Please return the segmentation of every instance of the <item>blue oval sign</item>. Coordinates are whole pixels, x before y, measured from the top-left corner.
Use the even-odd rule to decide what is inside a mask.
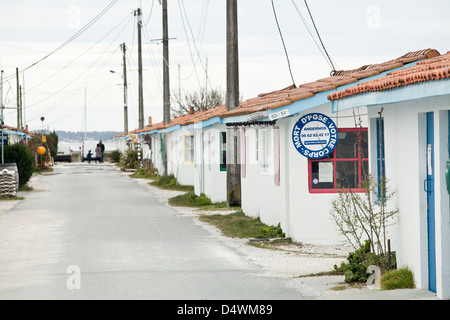
[[[331,154],[337,143],[337,128],[333,120],[321,113],[312,113],[303,116],[298,120],[294,126],[292,134],[292,138],[294,146],[300,154],[308,158],[315,159],[319,159]]]

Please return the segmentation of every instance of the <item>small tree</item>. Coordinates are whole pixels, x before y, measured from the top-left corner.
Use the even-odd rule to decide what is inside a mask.
[[[392,223],[397,210],[388,209],[387,204],[389,200],[393,197],[394,193],[387,190],[386,183],[384,180],[380,185],[374,181],[372,175],[367,175],[362,187],[364,194],[358,194],[345,190],[340,191],[337,199],[332,202],[332,206],[331,215],[336,223],[340,232],[344,235],[348,243],[356,250],[364,249],[366,240],[370,243],[372,252],[381,257],[386,257],[388,252],[387,243],[387,229]],[[379,189],[380,191],[379,197],[375,196]]]
[[[51,157],[55,158],[57,155],[58,148],[58,144],[59,138],[55,131],[52,132],[46,135],[47,142],[46,143],[48,147]]]
[[[388,259],[390,259],[388,250],[387,239],[387,229],[393,222],[395,216],[398,211],[397,209],[389,209],[388,202],[394,196],[394,192],[389,191],[386,178],[374,179],[372,175],[368,174],[363,168],[362,172],[364,179],[360,188],[363,189],[363,193],[355,193],[350,188],[346,189],[341,189],[336,200],[332,201],[332,206],[331,215],[338,227],[339,231],[343,234],[347,241],[366,262],[371,264],[374,263],[383,270],[386,269]],[[355,126],[361,128],[362,118],[354,114]],[[361,154],[360,155],[362,159],[365,156]],[[383,115],[381,110],[380,117]],[[384,174],[384,167],[382,171]]]
[[[220,89],[216,89],[206,90],[206,88],[202,88],[198,91],[185,94],[181,93],[175,94],[172,97],[173,106],[172,110],[173,116],[179,116],[184,115],[189,113],[191,106],[194,111],[202,111],[214,108],[220,105],[223,105],[225,101],[225,94]]]

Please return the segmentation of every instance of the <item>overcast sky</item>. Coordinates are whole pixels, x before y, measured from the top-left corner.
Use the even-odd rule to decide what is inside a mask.
[[[123,99],[121,42],[127,45],[129,120],[129,130],[138,128],[137,36],[135,10],[141,6],[143,25],[144,111],[145,123],[150,115],[155,123],[162,121],[162,46],[158,40],[162,38],[161,6],[158,0],[57,0],[0,0],[0,67],[4,72],[3,94],[5,106],[5,124],[17,126],[16,107],[16,67],[20,71],[19,82],[23,89],[24,118],[30,130],[39,130],[43,126],[51,130],[83,131],[86,120],[86,131],[123,130]],[[449,51],[450,27],[450,0],[417,1],[413,0],[387,1],[345,0],[309,0],[308,5],[325,46],[337,69],[351,69],[396,58],[410,51],[433,48],[442,53]],[[169,0],[170,69],[171,92],[191,92],[206,86],[226,91],[226,40],[225,0]],[[287,62],[274,16],[271,0],[238,0],[240,89],[243,99],[255,97],[260,93],[281,89],[292,84]],[[304,24],[303,19],[317,40],[304,0],[273,0],[289,58],[294,80],[297,85],[329,76],[331,67]],[[92,20],[105,9],[109,9],[97,20]]]

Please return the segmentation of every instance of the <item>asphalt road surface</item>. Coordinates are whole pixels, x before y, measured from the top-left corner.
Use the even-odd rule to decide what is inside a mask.
[[[35,190],[10,210],[0,214],[0,299],[160,299],[181,300],[218,299],[222,300],[273,299],[309,299],[308,295],[288,286],[286,280],[264,276],[260,267],[246,260],[237,252],[217,240],[188,216],[181,217],[171,208],[160,203],[150,191],[109,164],[95,164],[73,163],[56,165],[54,174],[40,176],[34,186]]]

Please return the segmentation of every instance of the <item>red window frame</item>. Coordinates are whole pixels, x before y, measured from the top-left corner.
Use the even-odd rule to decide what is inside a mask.
[[[362,180],[362,164],[366,163],[368,167],[368,154],[362,157],[361,152],[361,136],[360,132],[368,132],[368,128],[340,128],[337,132],[358,132],[358,151],[357,153],[358,157],[350,158],[337,158],[336,156],[339,151],[339,140],[333,153],[328,157],[320,159],[308,159],[308,186],[309,192],[314,194],[321,193],[339,193],[337,192],[348,190],[348,188],[337,188],[337,180],[336,163],[341,162],[357,162],[358,166],[358,186],[361,186]],[[333,162],[333,180],[334,188],[313,188],[313,176],[312,167],[313,163],[318,163],[321,162]],[[357,188],[349,188],[353,192],[357,192],[361,193],[365,191],[361,187]],[[366,150],[368,150],[368,146],[366,146]]]

